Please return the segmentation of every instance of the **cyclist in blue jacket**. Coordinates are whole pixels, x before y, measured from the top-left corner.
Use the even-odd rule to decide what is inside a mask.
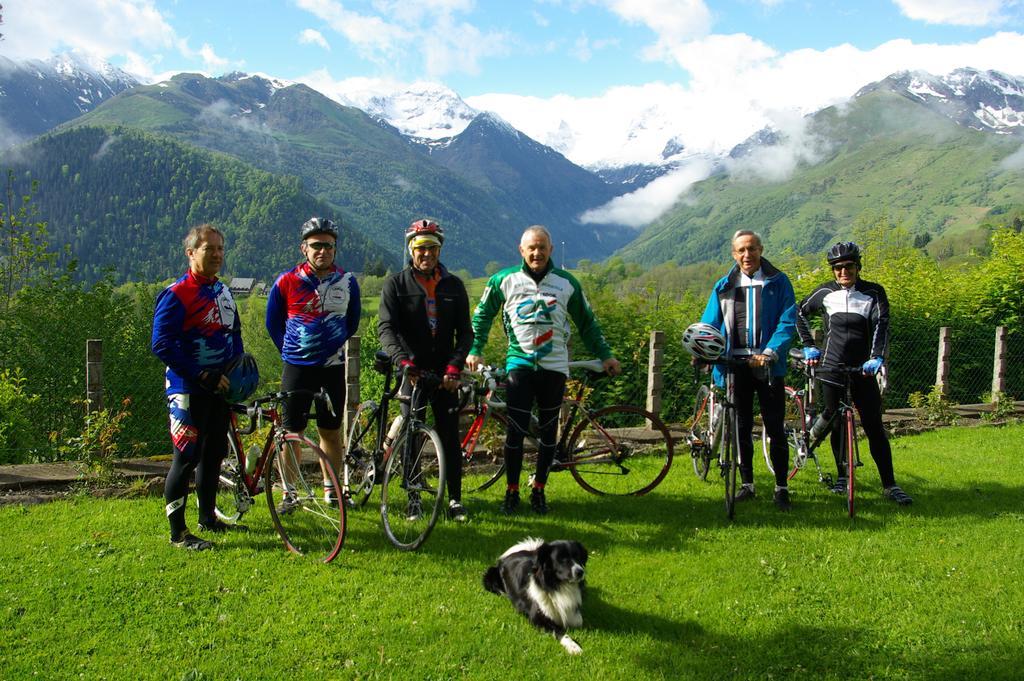
[[[243,526],[226,524],[215,517],[215,500],[221,463],[227,451],[228,406],[223,396],[230,387],[230,381],[224,372],[225,366],[243,351],[239,317],[229,289],[217,277],[224,260],[224,236],[213,225],[203,224],[191,229],[183,241],[190,268],[182,277],[162,291],[157,298],[152,335],[152,351],[166,366],[166,391],[174,455],[165,483],[164,495],[173,546],[194,550],[212,549],[212,543],[193,535],[186,526],[185,511],[189,480],[194,470],[199,503],[199,529],[217,533]]]
[[[281,387],[282,391],[305,390],[315,394],[324,388],[333,404],[333,415],[317,403],[316,418],[321,447],[337,472],[342,458],[341,416],[345,406],[345,343],[358,329],[361,311],[359,287],[354,276],[335,264],[338,230],[334,221],[313,216],[300,227],[300,249],[303,259],[296,267],[279,275],[268,294],[266,327],[283,360]],[[301,433],[306,429],[313,394],[290,396],[283,404],[282,423],[289,432]],[[324,471],[325,502],[338,504],[338,492]],[[286,489],[282,511],[288,511],[289,495]]]
[[[733,368],[740,454],[741,489],[736,494],[736,502],[755,498],[753,475],[753,397],[757,394],[765,430],[771,440],[770,454],[775,474],[774,504],[781,510],[788,511],[791,507],[787,482],[789,450],[784,428],[785,396],[784,378],[786,373],[787,352],[795,333],[796,312],[794,291],[788,278],[763,257],[763,241],[755,231],[739,230],[732,238],[732,255],[736,265],[714,285],[701,321],[720,329],[726,337],[726,357],[746,359],[748,364]],[[717,365],[713,370],[718,385],[724,383],[724,371]]]

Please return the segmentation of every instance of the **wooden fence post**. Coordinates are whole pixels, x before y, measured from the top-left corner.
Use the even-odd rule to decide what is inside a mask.
[[[103,409],[103,394],[102,339],[86,339],[86,411],[90,414]]]
[[[361,400],[360,391],[360,338],[357,334],[349,338],[346,343],[346,367],[345,372],[346,394],[343,419],[343,426],[346,437],[350,430],[350,425]]]
[[[994,359],[991,402],[996,402],[998,395],[1005,392],[1006,388],[1006,345],[1007,331],[1005,326],[997,326],[995,332]]]
[[[648,379],[646,402],[646,410],[654,414],[660,414],[662,403],[663,375],[662,370],[664,363],[664,331],[650,331]]]
[[[948,393],[948,384],[950,365],[949,359],[951,348],[950,342],[951,336],[950,327],[941,327],[939,331],[939,339],[936,378],[935,385],[939,390],[940,394],[945,395]]]

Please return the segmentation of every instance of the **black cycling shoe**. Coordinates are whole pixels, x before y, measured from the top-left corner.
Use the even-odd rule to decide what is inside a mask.
[[[170,542],[172,546],[189,550],[198,551],[209,550],[214,548],[213,543],[207,540],[202,539],[192,534],[187,529],[180,535],[178,539],[171,539]]]
[[[512,515],[516,513],[520,504],[520,496],[518,490],[507,490],[501,508],[502,512],[506,515]]]
[[[776,507],[781,511],[785,512],[791,510],[792,506],[787,487],[775,491],[773,500]]]
[[[842,495],[847,494],[847,478],[843,477],[839,477],[830,489],[831,492],[838,495]]]
[[[891,487],[883,489],[883,496],[897,504],[903,506],[911,505],[913,502],[912,498],[896,485],[891,486]]]
[[[533,512],[540,515],[544,515],[548,513],[549,509],[546,500],[545,492],[543,488],[533,488],[531,492],[530,503]]]
[[[742,486],[737,492],[734,501],[739,502],[750,500],[755,498],[756,496],[754,489],[752,487]]]
[[[245,524],[229,523],[224,522],[218,518],[212,523],[199,522],[198,527],[200,531],[209,532],[220,534],[228,532],[247,532],[249,528]]]

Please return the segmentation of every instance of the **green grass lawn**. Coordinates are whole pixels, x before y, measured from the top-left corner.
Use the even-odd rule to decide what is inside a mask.
[[[44,505],[0,508],[0,677],[206,679],[333,678],[772,679],[1011,679],[1024,675],[1024,476],[1021,465],[1024,425],[950,429],[893,441],[898,480],[916,501],[911,508],[899,508],[880,498],[877,473],[865,450],[859,514],[847,519],[844,500],[819,488],[806,471],[792,483],[794,511],[783,515],[774,509],[763,461],[758,461],[758,499],[738,507],[735,522],[725,520],[720,485],[697,481],[684,451],[664,484],[648,497],[620,500],[583,494],[566,472],[549,483],[550,515],[506,518],[498,513],[498,488],[466,500],[473,517],[468,525],[441,524],[420,553],[402,555],[385,542],[374,509],[351,514],[345,550],[328,566],[283,552],[263,505],[247,516],[252,531],[223,538],[215,551],[194,555],[168,546],[161,499],[101,500],[84,497]],[[591,551],[583,628],[575,634],[584,655],[570,658],[552,638],[533,630],[508,602],[482,590],[482,572],[506,547],[527,535],[581,539]]]

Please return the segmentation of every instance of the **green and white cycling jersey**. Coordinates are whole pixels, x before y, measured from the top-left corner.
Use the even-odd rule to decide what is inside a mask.
[[[577,279],[568,272],[551,266],[539,281],[535,281],[524,262],[521,266],[506,268],[492,276],[475,310],[472,322],[475,338],[470,354],[481,355],[495,316],[500,309],[509,345],[506,360],[506,370],[521,369],[545,369],[568,374],[568,344],[571,334],[569,320],[574,322],[588,350],[603,361],[613,355]]]

